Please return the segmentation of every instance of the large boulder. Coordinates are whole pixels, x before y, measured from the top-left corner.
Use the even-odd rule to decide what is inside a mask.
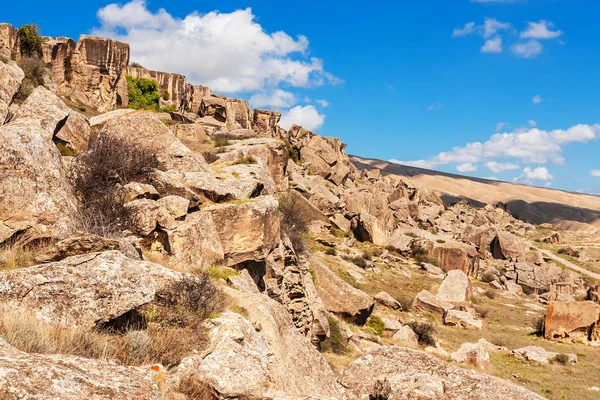
[[[548,351],[541,347],[537,346],[528,346],[514,350],[509,354],[513,357],[535,362],[542,364],[548,364],[555,359],[558,354],[554,352]],[[575,354],[567,354],[568,357],[567,362],[572,363],[577,363],[577,358]]]
[[[427,249],[430,256],[437,260],[439,267],[446,272],[453,270],[460,270],[466,274],[470,274],[474,272],[478,259],[478,254],[476,249],[474,246],[454,241],[446,241],[442,243],[434,242],[428,242],[424,247]]]
[[[254,115],[253,128],[256,133],[263,136],[277,137],[277,126],[281,117],[281,113],[277,111],[268,110],[264,110],[254,109]]]
[[[35,257],[35,262],[40,263],[58,261],[71,256],[110,250],[119,250],[121,247],[121,241],[114,239],[110,239],[102,237],[89,233],[82,233],[62,240],[56,243],[42,253]]]
[[[524,258],[525,250],[523,243],[517,236],[505,231],[499,231],[490,243],[490,252],[495,259],[517,261]]]
[[[390,400],[411,399],[454,399],[458,400],[477,399],[503,400],[510,399],[544,400],[540,396],[508,381],[455,366],[421,351],[393,346],[384,346],[370,353],[364,355],[345,368],[338,378],[339,383],[345,388],[345,399],[354,400],[364,399],[374,395],[374,388],[387,380],[389,388],[386,398]]]
[[[451,360],[452,360],[458,363],[464,363],[472,365],[477,367],[482,368],[488,365],[490,361],[489,354],[485,348],[481,344],[477,343],[463,343],[459,349],[451,354]]]
[[[158,265],[128,258],[118,251],[108,251],[70,257],[58,262],[49,263],[0,273],[0,301],[2,309],[15,312],[24,311],[33,313],[39,318],[50,323],[93,328],[99,324],[107,322],[152,301],[157,293],[169,290],[170,285],[185,275]]]
[[[579,341],[596,341],[600,340],[600,305],[592,302],[564,302],[554,301],[549,304],[544,326],[544,337],[547,339],[553,339]]]
[[[449,310],[453,309],[454,305],[448,302],[439,299],[434,295],[430,292],[426,290],[421,290],[413,300],[412,307],[428,312],[436,314],[442,315]]]
[[[85,399],[108,400],[119,399],[153,400],[164,396],[166,387],[158,383],[165,372],[160,366],[132,367],[119,366],[109,361],[89,359],[75,356],[56,354],[58,355],[30,354],[17,350],[0,338],[0,390],[3,399],[53,399],[76,400]]]
[[[469,302],[472,294],[472,287],[468,277],[462,270],[449,270],[439,288],[436,297],[442,301],[460,303],[465,302]]]
[[[289,398],[286,396],[310,396],[339,397],[339,389],[332,371],[326,361],[306,337],[299,334],[294,328],[288,312],[282,305],[262,294],[241,292],[231,289],[226,289],[226,294],[234,299],[240,308],[246,311],[247,318],[231,312],[224,312],[220,317],[209,321],[212,327],[208,334],[209,347],[202,355],[193,355],[182,360],[174,373],[174,381],[191,377],[207,385],[224,398]]]
[[[9,107],[12,102],[14,97],[19,90],[24,77],[23,71],[15,64],[11,63],[6,64],[0,60],[0,125],[4,122],[8,114]]]
[[[345,282],[320,261],[313,257],[310,261],[311,266],[315,274],[315,286],[327,310],[344,318],[358,324],[364,324],[372,312],[374,305],[373,301],[370,296],[358,289],[354,288]]]
[[[452,325],[462,327],[468,329],[482,329],[482,321],[477,319],[470,313],[465,311],[455,310],[448,310],[444,316],[444,324],[448,325]]]

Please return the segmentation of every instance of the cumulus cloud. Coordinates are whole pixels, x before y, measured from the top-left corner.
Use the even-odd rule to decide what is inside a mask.
[[[538,94],[536,94],[532,99],[532,103],[535,105],[540,104],[538,103],[542,102],[542,100],[541,96]]]
[[[502,40],[500,37],[496,37],[491,39],[486,40],[480,50],[481,52],[485,53],[489,52],[496,53],[502,52]]]
[[[553,28],[553,23],[549,21],[543,20],[538,21],[540,22],[528,22],[528,28],[524,30],[520,33],[520,37],[526,39],[552,39],[560,36],[564,33],[559,30],[553,31],[548,28]]]
[[[461,28],[455,28],[453,31],[452,36],[454,37],[465,36],[470,34],[474,32],[475,22],[468,22]]]
[[[477,165],[470,163],[464,163],[456,166],[456,170],[460,172],[474,172],[478,170],[478,169]]]
[[[542,52],[543,48],[542,44],[536,40],[531,40],[524,42],[515,44],[510,48],[513,53],[514,54],[519,57],[526,58],[534,58]]]
[[[549,181],[555,178],[549,172],[546,167],[539,167],[532,169],[529,167],[525,167],[520,175],[514,178],[513,181],[517,182],[521,182],[530,183],[537,180]]]
[[[503,127],[508,125],[508,123],[506,122],[498,122],[496,125],[495,132],[496,132],[500,131]]]
[[[535,120],[528,120],[528,124],[532,127],[535,127],[537,124]]]
[[[312,87],[328,83],[337,84],[340,80],[324,70],[321,58],[308,57],[309,39],[301,35],[294,38],[282,31],[267,33],[257,21],[250,8],[225,13],[214,11],[204,14],[193,12],[181,19],[174,17],[163,8],[154,13],[147,9],[146,0],[133,0],[124,4],[110,4],[100,9],[97,14],[101,26],[92,33],[127,42],[131,45],[131,59],[150,69],[174,72],[185,74],[190,82],[206,85],[218,92],[230,93],[241,92],[270,92],[280,84],[296,87]],[[265,93],[260,99],[264,103],[269,95]]]
[[[325,120],[325,115],[319,113],[313,105],[307,105],[305,106],[297,106],[283,112],[279,125],[283,128],[287,130],[293,125],[298,125],[308,130],[314,131],[322,126]]]
[[[329,102],[323,99],[319,100],[316,100],[316,101],[321,107],[325,107],[324,108],[329,106],[330,104]]]
[[[293,106],[297,102],[296,97],[293,93],[289,92],[280,89],[276,89],[269,93],[258,93],[250,97],[249,102],[251,106],[259,108],[264,107],[287,108]]]
[[[483,30],[483,34],[484,38],[488,38],[494,35],[498,32],[502,30],[506,30],[510,28],[510,23],[501,22],[494,18],[486,18],[484,22]]]
[[[543,164],[549,162],[561,165],[564,161],[562,154],[562,146],[572,143],[589,141],[600,138],[600,124],[591,125],[579,124],[564,130],[560,129],[551,131],[541,130],[537,128],[523,129],[516,130],[510,133],[495,133],[486,142],[470,142],[463,146],[456,147],[449,151],[440,153],[428,159],[405,161],[396,161],[401,164],[412,165],[430,169],[442,165],[453,163],[459,164],[485,162],[506,159],[512,159],[522,162]]]
[[[590,176],[599,177],[600,177],[600,170],[596,169],[595,170],[591,170],[590,172]]]
[[[498,173],[511,170],[519,169],[521,167],[517,164],[511,163],[501,163],[494,161],[490,161],[483,164],[494,173]]]

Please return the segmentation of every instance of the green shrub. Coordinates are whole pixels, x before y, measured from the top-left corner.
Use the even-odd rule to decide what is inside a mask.
[[[242,156],[233,162],[234,165],[238,164],[242,164],[246,165],[251,164],[256,164],[257,162],[254,156],[250,155],[245,155],[247,156]]]
[[[130,65],[131,67],[138,68],[145,68],[139,63],[135,62],[131,62]]]
[[[330,336],[325,340],[321,342],[321,351],[328,352],[332,352],[338,354],[343,354],[347,352],[348,348],[346,338],[343,332],[339,322],[336,318],[330,317],[328,315],[328,320],[330,331]]]
[[[566,354],[560,353],[562,354],[558,354],[554,357],[554,361],[555,361],[563,365],[566,365],[569,361],[569,356]]]
[[[170,105],[159,108],[161,112],[165,112],[169,113],[172,112],[176,112],[178,111],[176,106],[172,104]]]
[[[490,283],[496,280],[496,276],[494,274],[490,273],[486,273],[482,275],[481,280],[482,282],[486,283]]]
[[[414,332],[417,336],[419,344],[430,346],[435,346],[436,342],[434,337],[435,329],[431,323],[421,323],[414,321],[407,324]]]
[[[348,234],[342,230],[331,225],[330,232],[334,237],[341,238],[348,236]]]
[[[328,248],[324,250],[325,254],[334,256],[337,255],[337,252],[335,248]]]
[[[225,147],[230,145],[230,143],[228,139],[226,137],[215,135],[212,139],[214,143],[215,147]]]
[[[437,239],[436,242],[442,244],[447,242],[443,239]]]
[[[163,91],[161,96],[163,100],[168,101],[170,99],[170,95],[168,91],[164,90],[166,91]]]
[[[42,48],[42,38],[39,34],[39,27],[35,24],[25,24],[20,28],[18,30],[20,41],[20,49],[21,55],[29,57],[36,56],[41,56]]]
[[[126,76],[128,90],[129,108],[136,109],[152,110],[157,111],[159,110],[160,95],[158,91],[158,84],[155,80],[147,78],[135,78],[129,75]]]
[[[284,139],[283,138],[284,143],[285,143],[289,158],[297,164],[300,164],[300,158],[298,150],[294,148],[293,147],[289,141],[290,140]]]
[[[308,232],[310,220],[310,216],[301,200],[296,196],[302,196],[291,192],[283,192],[278,196],[280,216],[280,225],[282,230],[286,233],[290,240],[294,249],[297,253],[302,252],[305,248],[304,237]]]
[[[396,297],[396,298],[401,305],[402,311],[403,311],[407,312],[411,310],[413,301],[413,299],[409,297],[405,296],[398,296],[400,297]]]
[[[368,249],[363,252],[363,258],[367,259],[368,260],[372,259],[374,257],[380,257],[383,252],[384,251],[380,248],[376,248],[372,249]]]
[[[20,88],[15,97],[15,103],[22,104],[33,91],[37,87],[44,84],[44,77],[45,67],[43,61],[37,57],[34,56],[21,58],[18,62],[19,67],[22,69],[25,75]]]
[[[385,329],[385,325],[381,318],[377,316],[372,315],[367,321],[365,325],[368,329],[377,335],[380,336],[382,335]]]
[[[348,256],[344,257],[343,256],[344,260],[351,262],[357,266],[362,269],[365,269],[367,266],[367,262],[364,258],[360,256],[356,257],[346,257]]]

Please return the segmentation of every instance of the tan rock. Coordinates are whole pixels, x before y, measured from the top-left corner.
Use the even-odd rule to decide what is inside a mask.
[[[400,345],[413,348],[418,348],[418,338],[414,331],[408,325],[404,325],[391,337]]]
[[[342,214],[336,213],[338,214],[335,214],[329,218],[332,223],[339,229],[345,232],[349,232],[351,228],[351,224],[349,220],[345,218]]]
[[[174,135],[180,140],[185,141],[196,143],[202,143],[206,142],[210,140],[207,134],[203,128],[200,124],[177,124],[171,127]]]
[[[437,399],[444,398],[461,400],[476,399],[505,400],[505,399],[542,400],[542,397],[508,381],[455,366],[423,352],[394,346],[385,346],[361,357],[344,369],[338,378],[341,385],[346,388],[345,395],[348,400],[356,400],[365,398],[372,395],[376,382],[386,379],[390,382],[391,395],[387,398],[391,400],[410,398],[427,399]]]
[[[361,213],[360,218],[358,222],[357,232],[362,240],[371,242],[377,245],[381,245],[382,246],[387,244],[389,236],[389,232],[377,218],[367,213]]]
[[[277,111],[267,110],[263,110],[255,109],[254,113],[253,130],[260,135],[264,135],[272,137],[277,137],[277,126],[281,117],[281,113]]]
[[[436,314],[442,315],[449,310],[453,309],[455,307],[450,303],[446,302],[439,299],[434,295],[430,292],[426,290],[422,290],[415,298],[412,305],[414,309],[415,308],[419,309]]]
[[[482,321],[475,318],[469,312],[456,310],[448,310],[444,316],[444,324],[457,326],[468,329],[482,329]]]
[[[373,300],[365,293],[349,285],[340,278],[316,258],[311,257],[310,263],[316,277],[315,282],[315,287],[327,310],[344,318],[358,324],[364,324],[372,312],[374,305]]]
[[[123,203],[127,203],[135,200],[142,199],[146,199],[157,200],[159,196],[158,192],[152,185],[135,182],[131,182],[118,188],[117,192],[119,197]]]
[[[91,129],[88,120],[82,115],[75,111],[71,110],[67,119],[63,126],[54,134],[54,141],[58,144],[62,145],[71,150],[75,155],[87,151],[91,132]]]
[[[238,275],[231,276],[227,278],[227,282],[231,285],[236,289],[242,292],[247,293],[253,293],[257,294],[260,293],[258,288],[256,284],[250,275],[247,269],[242,269]]]
[[[128,74],[135,78],[144,78],[151,79],[157,82],[162,99],[163,104],[168,105],[173,105],[177,110],[184,111],[191,107],[193,92],[192,86],[188,84],[185,76],[177,74],[171,73],[148,70],[142,67],[136,67],[128,66],[126,70]]]
[[[456,362],[469,364],[475,366],[479,368],[483,368],[489,364],[490,362],[489,354],[483,346],[478,343],[463,343],[459,349],[451,354],[451,359]]]
[[[182,217],[186,215],[189,209],[190,205],[190,201],[183,197],[174,195],[170,195],[161,198],[156,201],[158,205],[166,210],[172,218],[177,219]]]
[[[148,199],[138,199],[124,204],[124,208],[126,209],[130,223],[133,229],[135,229],[138,234],[142,236],[147,236],[156,228],[157,220],[159,216],[159,206],[156,201]]]
[[[580,301],[574,302],[564,302],[554,301],[549,304],[544,327],[544,337],[547,339],[566,339],[576,341],[596,341],[600,340],[600,328],[597,327],[600,320],[600,305],[592,302],[584,302]]]
[[[386,292],[379,292],[374,298],[377,302],[383,305],[392,309],[399,310],[403,309],[402,308],[401,304],[389,294]]]
[[[519,358],[524,360],[537,362],[541,364],[548,364],[556,358],[557,353],[552,352],[548,351],[541,347],[535,346],[529,346],[513,350],[510,354],[513,357]],[[576,363],[577,359],[576,355],[572,354],[568,354],[568,363]]]
[[[82,233],[82,234],[67,238],[56,243],[43,253],[35,257],[35,262],[40,263],[59,261],[65,258],[73,256],[96,252],[100,252],[110,250],[118,250],[122,247],[118,240],[105,238],[89,233]]]
[[[0,61],[0,124],[4,122],[7,117],[10,106],[14,97],[20,88],[24,75],[23,71],[14,63],[10,63],[6,64]]]
[[[439,288],[436,297],[442,301],[460,303],[465,302],[469,302],[472,294],[472,287],[468,277],[462,270],[449,270]]]
[[[495,236],[490,245],[490,251],[495,259],[518,261],[524,257],[525,250],[523,244],[519,238],[509,232],[501,231]]]

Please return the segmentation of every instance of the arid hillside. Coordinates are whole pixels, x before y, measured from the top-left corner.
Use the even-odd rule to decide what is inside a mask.
[[[537,187],[499,181],[469,177],[392,163],[380,160],[364,158],[357,156],[350,156],[351,161],[358,169],[367,169],[376,168],[381,170],[383,174],[389,174],[409,178],[417,185],[439,191],[446,202],[452,203],[464,199],[469,200],[473,206],[503,203],[506,210],[519,218],[535,224],[549,223],[557,227],[568,230],[592,232],[600,228],[600,196],[568,192],[554,189]]]

